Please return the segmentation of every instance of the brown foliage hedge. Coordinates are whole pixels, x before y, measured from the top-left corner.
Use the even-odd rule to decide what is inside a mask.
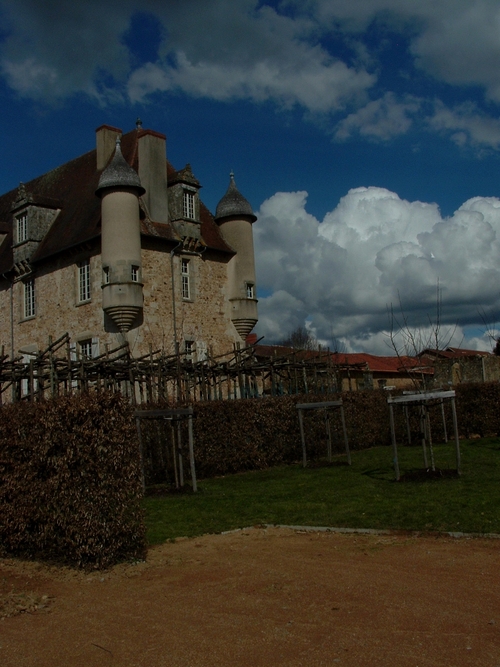
[[[145,557],[145,530],[140,502],[141,490],[140,462],[137,439],[131,406],[118,394],[99,393],[60,398],[37,404],[18,403],[0,408],[0,547],[3,553],[54,560],[84,567],[104,568],[124,559]]]
[[[301,460],[302,455],[299,425],[296,404],[340,399],[340,395],[303,395],[229,401],[214,401],[195,404],[194,439],[197,476],[201,478],[269,467]],[[350,451],[381,445],[391,445],[390,426],[386,392],[374,390],[342,393]],[[460,437],[495,435],[500,433],[500,383],[495,383],[459,385],[456,389],[456,402]],[[303,413],[308,459],[326,456],[326,432],[323,412],[312,411]],[[335,411],[331,418],[331,425],[334,453],[343,454],[345,450],[339,412]],[[438,405],[431,412],[432,435],[435,442],[442,441],[444,434],[441,410]],[[403,444],[407,442],[407,432],[403,409],[396,407],[394,411],[398,443]],[[413,445],[420,442],[418,411],[410,409],[410,424]],[[447,436],[453,438],[453,425],[451,409],[448,404],[445,408]],[[161,437],[168,443],[168,433]]]
[[[270,466],[302,460],[302,452],[297,403],[318,402],[338,400],[339,395],[315,395],[310,394],[234,401],[219,401],[200,403],[195,406],[194,439],[197,474],[202,477],[232,473],[245,470],[266,468]],[[390,442],[386,397],[380,392],[371,391],[343,394],[343,401],[350,449],[354,450]],[[308,459],[326,455],[326,429],[323,411],[304,411],[304,427]],[[345,450],[339,410],[334,410],[330,418],[333,452],[343,454]]]

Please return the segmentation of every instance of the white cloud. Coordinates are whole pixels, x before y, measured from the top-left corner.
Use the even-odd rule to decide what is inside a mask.
[[[8,35],[1,45],[0,67],[9,85],[22,96],[48,101],[65,97],[80,91],[100,100],[102,93],[102,71],[117,78],[124,77],[129,69],[128,53],[120,38],[129,25],[130,14],[133,4],[130,0],[101,2],[97,0],[69,3],[58,0],[46,0],[42,3],[35,0],[20,0],[14,3],[2,0],[0,7],[3,11]],[[116,98],[116,90],[110,94]]]
[[[481,322],[480,311],[500,312],[500,199],[476,197],[465,202],[451,218],[443,219],[436,204],[403,201],[396,194],[382,188],[370,187],[352,189],[321,222],[306,212],[306,192],[278,193],[263,203],[255,227],[257,274],[260,287],[271,293],[260,305],[259,333],[275,340],[285,337],[291,327],[309,320],[319,338],[345,340],[348,347],[368,350],[375,345],[379,353],[390,323],[388,309],[400,310],[400,303],[411,326],[427,327],[436,314],[438,286],[442,305],[441,320],[447,328]],[[296,313],[283,315],[290,303],[295,303]]]
[[[420,67],[436,78],[454,85],[482,85],[493,100],[500,101],[500,6],[497,0],[410,0],[354,0],[347,2],[343,0],[289,0],[288,4],[294,6],[298,12],[303,11],[313,15],[324,25],[341,25],[341,29],[356,34],[362,34],[375,19],[379,25],[400,32],[410,39],[411,51]]]
[[[388,92],[380,99],[371,101],[367,105],[352,113],[339,123],[334,135],[337,140],[345,140],[357,133],[368,138],[379,140],[389,140],[398,135],[406,133],[412,124],[411,116],[419,110],[420,104],[416,98],[408,97],[402,102],[397,102],[395,94]]]
[[[10,86],[22,96],[48,101],[83,92],[99,102],[123,99],[145,102],[155,92],[181,91],[187,95],[225,101],[244,99],[259,102],[270,100],[279,107],[298,106],[314,116],[334,116],[336,139],[344,140],[354,135],[384,141],[408,131],[423,108],[423,100],[374,88],[383,81],[378,58],[382,42],[399,34],[408,45],[415,64],[437,80],[457,86],[481,86],[491,100],[500,101],[500,6],[497,0],[351,0],[287,0],[271,6],[258,0],[186,0],[182,3],[157,0],[81,0],[70,3],[59,0],[16,0],[0,0],[0,9],[7,36],[0,45],[0,70]],[[451,109],[438,105],[428,125],[434,130],[448,132],[456,143],[496,147],[500,145],[499,121],[465,106]],[[146,12],[158,22],[159,48],[149,61],[136,64],[124,38],[128,30],[133,33],[138,12]],[[365,39],[367,29],[380,29],[380,43],[375,46]]]
[[[479,110],[475,104],[468,103],[456,106],[453,110],[437,100],[433,115],[429,117],[428,122],[434,130],[450,134],[453,141],[459,145],[469,145],[480,148],[487,147],[498,149],[500,145],[500,120],[488,116]]]

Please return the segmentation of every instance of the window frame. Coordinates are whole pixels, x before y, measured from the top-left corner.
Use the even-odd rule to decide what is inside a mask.
[[[140,281],[139,277],[140,275],[140,269],[139,265],[131,265],[131,281],[135,283],[139,283]]]
[[[35,282],[34,278],[32,278],[23,282],[23,319],[30,319],[36,316],[35,286]]]
[[[17,244],[20,244],[28,240],[28,215],[26,211],[16,215],[16,232]]]
[[[92,292],[91,285],[91,274],[90,257],[79,262],[78,263],[78,294],[77,296],[79,305],[91,301]]]
[[[255,284],[251,282],[246,282],[245,285],[246,298],[249,299],[255,299]]]
[[[181,258],[181,296],[184,301],[188,301],[192,300],[191,277],[190,264],[190,260],[185,258]]]
[[[194,355],[196,351],[196,346],[194,341],[190,339],[185,339],[184,344],[184,348],[185,358],[192,361],[194,360]]]
[[[78,343],[78,353],[80,359],[92,359],[94,355],[93,354],[93,341],[91,337],[87,339],[79,340]]]
[[[183,189],[183,218],[190,220],[196,220],[195,211],[195,193],[187,189]]]

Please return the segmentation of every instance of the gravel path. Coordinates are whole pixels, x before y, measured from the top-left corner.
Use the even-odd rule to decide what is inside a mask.
[[[304,532],[283,528],[256,528],[228,534],[181,540],[151,549],[146,563],[118,566],[104,573],[87,573],[6,559],[0,561],[0,663],[1,667],[241,667],[277,666],[422,667],[500,667],[500,540],[391,535],[364,535]]]

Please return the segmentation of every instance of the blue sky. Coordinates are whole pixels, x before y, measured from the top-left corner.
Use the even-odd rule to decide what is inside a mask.
[[[435,334],[436,294],[440,295],[441,344],[450,340],[465,347],[488,349],[500,318],[500,11],[498,0],[277,0],[271,2],[252,0],[93,0],[66,2],[59,0],[0,0],[0,100],[3,122],[0,191],[6,191],[94,147],[94,129],[104,122],[130,131],[139,115],[144,126],[166,133],[168,158],[179,169],[188,161],[203,186],[202,197],[212,212],[227,186],[230,169],[259,218],[255,228],[260,317],[258,333],[272,343],[304,323],[325,345],[340,341],[346,349],[392,354],[389,332],[398,325],[387,313],[402,307],[413,337],[396,343],[403,352],[428,341]]]

